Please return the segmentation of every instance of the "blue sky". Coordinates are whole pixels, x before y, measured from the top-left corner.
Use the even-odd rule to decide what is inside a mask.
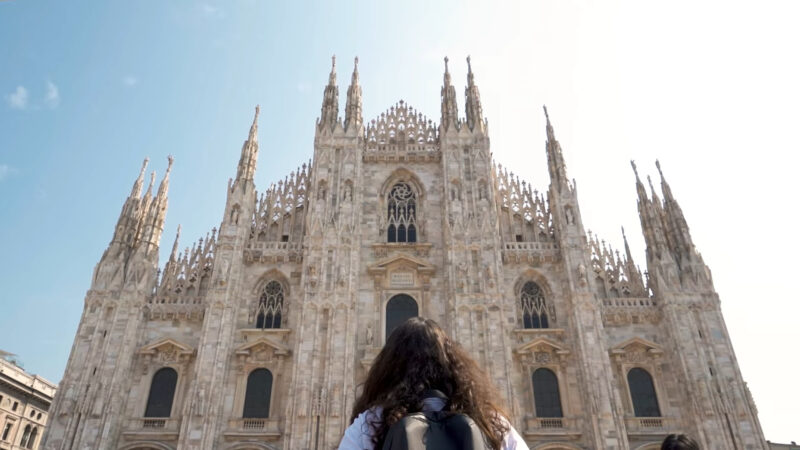
[[[494,157],[542,190],[547,186],[542,105],[546,103],[565,151],[570,176],[577,178],[584,224],[621,249],[620,224],[625,226],[640,265],[644,263],[630,159],[639,161],[640,173],[656,174],[653,160],[659,158],[687,217],[696,243],[713,272],[741,368],[757,402],[767,439],[797,440],[799,394],[786,393],[800,365],[792,355],[800,334],[794,322],[800,311],[796,286],[796,170],[800,140],[795,131],[800,120],[800,70],[796,57],[798,4],[790,2],[644,4],[640,2],[537,1],[533,2],[340,2],[192,1],[72,2],[11,0],[0,2],[0,224],[0,349],[17,353],[27,369],[57,382],[61,378],[94,267],[110,239],[117,216],[145,155],[161,178],[169,153],[175,156],[162,256],[170,248],[177,224],[183,224],[182,248],[220,223],[228,177],[232,177],[256,104],[260,104],[260,159],[255,181],[261,190],[312,157],[313,130],[333,54],[337,54],[341,108],[355,57],[359,55],[366,121],[403,99],[437,122],[444,56],[448,54],[462,114],[467,54],[471,55],[489,126]],[[770,320],[752,320],[761,311]]]

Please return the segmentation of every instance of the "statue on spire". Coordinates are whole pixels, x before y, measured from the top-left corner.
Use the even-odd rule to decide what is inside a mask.
[[[557,192],[562,192],[563,188],[569,189],[569,184],[566,170],[566,166],[560,144],[556,139],[546,106],[543,107],[546,118],[546,129],[547,135],[546,148],[548,160],[548,165],[551,182],[556,188]]]
[[[149,162],[149,158],[145,157],[142,164],[139,175],[135,181],[130,195],[131,198],[138,198],[141,196],[141,192],[143,184],[144,175],[147,166]]]
[[[449,58],[445,56],[444,60],[445,64],[444,83],[441,92],[441,99],[442,103],[441,110],[441,126],[443,131],[448,130],[450,126],[458,128],[458,114],[455,89],[451,84],[451,79],[448,66]]]
[[[333,130],[338,120],[338,88],[336,85],[336,58],[334,54],[332,57],[332,65],[328,84],[325,88],[323,95],[323,100],[320,117],[318,122],[318,126],[320,130],[326,129]]]
[[[346,132],[352,128],[357,130],[363,124],[362,111],[362,91],[359,82],[358,64],[359,60],[357,55],[354,60],[354,68],[350,85],[347,92],[347,100],[346,104],[344,128]]]
[[[467,55],[468,73],[468,84],[465,90],[466,116],[467,124],[470,130],[475,131],[476,126],[479,131],[485,132],[485,123],[483,117],[482,107],[480,99],[480,94],[478,88],[474,82],[474,75],[471,66],[471,58]]]

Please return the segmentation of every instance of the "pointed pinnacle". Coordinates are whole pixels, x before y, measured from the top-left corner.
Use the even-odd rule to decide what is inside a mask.
[[[651,177],[648,174],[647,179],[648,183],[651,190],[651,194],[655,199],[657,196],[657,195],[652,183]]]
[[[149,184],[147,190],[145,194],[145,198],[152,195],[152,189],[153,188],[156,176],[156,172],[155,170],[151,172]]]
[[[334,54],[332,57],[332,64],[331,71],[329,77],[329,85],[335,85],[336,81],[336,57]]]
[[[149,162],[149,158],[145,157],[142,164],[139,175],[135,181],[131,193],[131,197],[139,197],[141,193],[142,184],[143,184],[144,175],[147,166]]]
[[[181,225],[179,224],[177,228],[176,236],[175,239],[170,257],[170,260],[174,261],[176,259],[178,250],[180,234],[181,234]]]
[[[140,171],[139,178],[142,179],[145,172],[147,166],[149,162],[149,158],[147,157],[145,157],[142,164]]]
[[[659,172],[662,182],[664,179],[664,177],[659,160],[657,159],[656,158],[655,164]]]
[[[471,57],[468,55],[466,59],[468,66],[468,73],[470,74],[472,73],[471,62]]]
[[[359,80],[359,76],[358,67],[359,59],[357,55],[354,59],[354,67],[353,72],[351,78],[351,85],[357,85]],[[348,90],[348,94],[349,96],[349,92]]]
[[[547,105],[543,105],[544,113],[546,117],[547,124],[550,125],[550,121],[548,112],[546,106]]]
[[[249,134],[249,140],[257,139],[258,118],[260,113],[260,105],[257,104],[255,108],[255,112],[253,122],[252,122]]]
[[[637,169],[636,164],[634,160],[631,160],[630,162],[636,177],[637,181],[639,180],[639,175]]]

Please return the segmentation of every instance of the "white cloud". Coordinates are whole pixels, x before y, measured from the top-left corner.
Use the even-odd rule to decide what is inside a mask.
[[[138,84],[139,81],[138,78],[132,75],[127,75],[122,79],[122,83],[126,86],[128,87],[132,87]]]
[[[28,104],[28,93],[27,89],[23,86],[18,86],[15,91],[7,96],[8,103],[12,109],[18,109],[22,110],[27,108]]]
[[[58,87],[51,81],[46,81],[46,92],[44,100],[45,105],[52,109],[56,108],[60,102],[60,96]]]

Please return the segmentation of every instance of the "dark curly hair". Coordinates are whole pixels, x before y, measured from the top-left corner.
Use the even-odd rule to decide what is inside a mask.
[[[383,442],[390,427],[408,414],[421,411],[424,391],[434,389],[442,391],[448,398],[449,412],[466,414],[475,421],[493,449],[499,450],[508,427],[503,410],[496,402],[499,396],[485,373],[459,344],[450,339],[438,324],[430,319],[414,317],[397,327],[391,334],[369,371],[360,396],[354,405],[351,422],[361,413],[374,407],[382,407],[382,419],[370,424],[375,431],[373,438],[376,448]]]

